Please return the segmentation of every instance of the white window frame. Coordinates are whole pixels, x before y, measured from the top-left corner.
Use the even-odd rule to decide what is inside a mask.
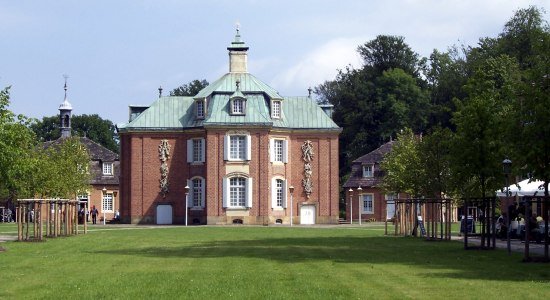
[[[232,115],[245,115],[246,111],[246,99],[242,98],[234,98],[230,100],[230,110]]]
[[[187,181],[187,184],[190,189],[188,196],[188,206],[192,209],[203,209],[205,206],[205,179],[201,177],[194,177]]]
[[[287,207],[287,182],[284,178],[277,177],[273,178],[272,177],[271,190],[272,208],[275,209],[282,209]]]
[[[281,118],[282,114],[282,101],[278,100],[272,100],[272,118],[276,118],[277,119]]]
[[[362,194],[362,200],[361,198],[362,204],[362,213],[365,214],[374,214],[374,194],[370,193],[364,193],[366,194]],[[370,202],[370,205],[367,203]],[[368,199],[369,197],[370,199],[370,200]]]
[[[284,163],[288,163],[288,140],[284,139],[276,138],[271,138],[270,141],[270,161],[273,163],[277,162]],[[279,154],[278,150],[281,150]]]
[[[193,138],[195,139],[191,139],[187,140],[187,162],[190,163],[204,163],[205,161],[205,139],[203,138]],[[197,145],[199,145],[198,147],[197,149]]]
[[[111,162],[103,162],[102,165],[102,174],[105,175],[112,175],[114,174],[114,170],[113,163]]]
[[[363,164],[362,169],[363,174],[362,172],[364,178],[370,178],[374,177],[374,164],[367,164],[369,165],[364,165]],[[367,169],[370,168],[370,171]]]
[[[230,209],[247,209],[252,207],[252,178],[248,178],[240,175],[236,176],[227,177],[223,179],[223,200],[222,207]],[[240,185],[235,185],[235,180],[239,180]],[[240,201],[234,197],[243,197],[241,201]],[[244,181],[244,185],[242,184]]]
[[[229,161],[247,161],[251,160],[251,136],[247,134],[232,134],[224,136],[224,160]],[[238,151],[231,151],[231,145],[236,146],[235,143],[238,143],[237,147],[239,148]],[[238,138],[239,142],[235,142]]]
[[[204,119],[205,117],[205,101],[203,100],[197,100],[195,101],[196,113],[196,117],[199,119]]]
[[[112,213],[114,210],[114,194],[111,192],[107,192],[109,193],[104,193],[102,196],[102,206],[101,204],[102,211],[100,212],[107,212]]]

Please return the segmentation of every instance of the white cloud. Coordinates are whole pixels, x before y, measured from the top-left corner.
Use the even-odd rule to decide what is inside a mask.
[[[365,37],[355,37],[353,38],[339,38],[331,40],[312,51],[301,58],[297,59],[297,63],[287,69],[282,71],[271,81],[271,85],[276,87],[281,90],[304,95],[308,87],[313,87],[322,83],[327,80],[334,80],[338,70],[350,65],[357,68],[362,63],[359,55],[356,50],[358,45],[369,39]]]

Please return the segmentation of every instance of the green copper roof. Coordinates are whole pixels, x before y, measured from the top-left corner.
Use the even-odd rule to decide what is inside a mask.
[[[193,105],[194,101],[192,97],[176,97],[161,97],[156,101],[147,109],[137,117],[130,123],[116,126],[121,130],[135,129],[144,130],[178,129],[198,127],[202,126],[203,120],[196,119],[194,114]]]
[[[194,98],[204,98],[214,93],[227,93],[231,94],[236,91],[236,83],[238,79],[240,82],[240,90],[244,93],[264,93],[274,99],[283,99],[283,97],[275,90],[251,74],[249,73],[227,73],[219,79],[212,83],[197,94]]]

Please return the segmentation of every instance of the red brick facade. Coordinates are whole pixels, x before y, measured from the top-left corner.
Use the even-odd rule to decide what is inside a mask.
[[[224,160],[224,138],[228,129],[213,129],[211,130],[192,130],[188,132],[160,133],[121,133],[121,215],[123,221],[134,223],[156,223],[156,209],[159,204],[171,204],[173,211],[173,223],[182,225],[185,221],[185,187],[188,179],[198,176],[204,178],[206,183],[205,202],[204,209],[188,209],[188,224],[232,224],[234,219],[240,219],[245,224],[275,224],[279,218],[284,223],[289,224],[290,204],[280,211],[271,207],[271,184],[273,176],[286,179],[289,186],[294,185],[293,202],[294,223],[300,224],[300,208],[306,204],[315,205],[315,223],[338,223],[338,133],[330,132],[271,132],[267,129],[247,129],[251,137],[251,160],[242,162],[232,162]],[[252,207],[234,212],[222,206],[222,181],[228,174],[232,174],[237,170],[253,179],[252,196]],[[313,191],[308,199],[301,182],[304,174],[301,145],[307,140],[311,141],[314,146],[314,158],[312,164]],[[160,191],[160,177],[159,142],[165,138],[171,146],[171,154],[167,162],[169,170],[169,191],[164,198]],[[200,137],[206,139],[206,162],[201,164],[188,163],[186,159],[187,155],[186,140]],[[269,156],[269,141],[272,136],[289,140],[288,163],[271,163]]]

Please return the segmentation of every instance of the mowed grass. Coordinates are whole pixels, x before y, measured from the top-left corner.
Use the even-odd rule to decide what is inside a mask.
[[[135,299],[219,299],[234,298],[257,299],[365,299],[394,298],[454,299],[541,298],[550,295],[550,264],[521,263],[521,252],[508,256],[505,251],[464,251],[460,242],[428,242],[422,239],[384,236],[383,227],[324,227],[320,228],[298,227],[250,227],[242,226],[220,227],[110,227],[94,226],[87,235],[50,239],[45,242],[8,242],[0,244],[6,251],[0,252],[0,299],[44,298],[67,299],[100,299],[104,298]],[[15,226],[0,224],[0,232],[11,232]]]

